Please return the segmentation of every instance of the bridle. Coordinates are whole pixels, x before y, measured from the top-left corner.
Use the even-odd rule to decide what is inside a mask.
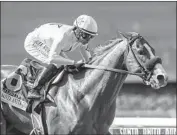
[[[139,66],[140,66],[142,73],[143,73],[145,74],[140,77],[145,81],[148,81],[150,78],[152,74],[152,71],[147,70],[147,69],[141,61],[137,56],[135,53],[135,52],[132,48],[133,43],[138,39],[142,40],[143,38],[143,37],[139,35],[134,37],[133,37],[128,44],[129,50],[131,50],[134,57]]]
[[[141,69],[141,71],[145,74],[142,76],[141,77],[145,83],[145,81],[149,81],[152,75],[154,68],[154,66],[158,63],[160,63],[161,65],[162,61],[160,57],[155,57],[150,59],[149,62],[150,60],[149,65],[150,63],[152,67],[153,68],[149,69],[145,66],[146,64],[147,63],[142,63],[140,59],[139,59],[135,53],[135,52],[132,48],[132,46],[136,39],[137,41],[137,39],[142,40],[143,38],[143,37],[139,35],[132,38],[132,39],[128,44],[129,49],[131,50],[134,57],[136,61],[139,65]],[[144,41],[147,45],[151,48],[147,41]]]
[[[133,43],[138,39],[142,40],[143,38],[143,37],[139,35],[137,36],[136,36],[129,40],[128,45],[129,51],[130,49],[136,61],[140,67],[141,69],[141,73],[135,73],[125,70],[111,68],[102,66],[97,65],[99,66],[91,65],[87,64],[83,65],[83,67],[88,68],[94,69],[98,69],[103,70],[110,71],[118,73],[124,73],[138,76],[142,78],[144,82],[147,81],[149,81],[150,77],[151,78],[153,71],[154,70],[148,70],[146,67],[137,56],[135,52],[132,48]],[[161,60],[158,56],[158,58],[156,57],[151,59],[156,62],[154,62],[154,66],[157,63],[161,63]]]

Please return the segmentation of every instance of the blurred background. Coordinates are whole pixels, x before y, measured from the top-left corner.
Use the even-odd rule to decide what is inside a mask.
[[[118,30],[125,32],[135,31],[142,35],[156,51],[156,54],[162,58],[164,67],[169,75],[169,82],[167,86],[159,90],[153,90],[148,86],[144,86],[138,77],[130,76],[129,75],[117,99],[117,105],[116,116],[123,117],[176,117],[176,2],[93,2],[88,2],[1,2],[1,65],[8,64],[12,64],[19,65],[24,58],[30,57],[25,51],[23,45],[26,35],[35,28],[45,23],[52,22],[58,22],[72,25],[75,18],[82,14],[86,14],[92,16],[97,21],[99,30],[99,36],[97,37],[90,43],[92,48],[99,44],[104,44],[104,42],[116,36]],[[75,59],[80,59],[76,49],[70,56]]]

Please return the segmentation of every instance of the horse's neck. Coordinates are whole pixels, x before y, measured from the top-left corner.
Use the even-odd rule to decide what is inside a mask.
[[[110,100],[114,100],[125,79],[127,75],[125,74],[120,73],[116,73],[109,71],[100,70],[94,69],[90,69],[92,70],[87,70],[85,74],[85,78],[80,80],[82,85],[80,86],[78,91],[79,91],[84,94],[89,105],[90,105],[91,108],[100,96],[103,98],[100,98],[107,102],[109,99],[109,102],[111,102]],[[120,69],[122,69],[124,65],[123,64],[125,57],[124,59],[124,54],[126,50],[126,47],[125,42],[121,42],[119,45],[115,45],[111,52],[110,52],[105,56],[94,62],[93,65],[98,64],[98,60],[100,66],[109,67]],[[102,103],[103,100],[101,100]]]
[[[124,81],[127,75],[125,74],[119,73],[115,73],[110,71],[106,71],[100,70],[102,71],[96,70],[95,69],[89,77],[90,78],[94,80],[95,86],[95,87],[89,90],[91,91],[95,92],[95,95],[101,94],[103,100],[108,103],[107,99],[108,100],[112,100],[115,99],[116,96]],[[124,58],[127,48],[127,46],[125,42],[123,41],[118,44],[120,45],[115,45],[113,50],[106,55],[102,60],[99,65],[106,67],[109,67],[119,69],[123,69],[124,67],[124,62],[125,58]],[[93,101],[94,101],[94,99],[90,100]],[[90,85],[94,85],[92,84],[90,83]],[[87,81],[89,81],[88,79]]]
[[[124,61],[124,54],[127,49],[127,45],[126,45],[125,41],[123,41],[119,43],[119,45],[112,46],[115,48],[105,56],[101,58],[103,60],[101,61],[100,61],[99,65],[107,67],[118,68],[120,69],[124,67],[122,66]]]

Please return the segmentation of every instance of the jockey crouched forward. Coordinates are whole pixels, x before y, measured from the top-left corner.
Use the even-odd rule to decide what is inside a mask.
[[[28,34],[25,40],[24,46],[26,51],[32,56],[41,62],[46,64],[48,65],[45,70],[41,74],[39,79],[37,83],[35,82],[33,87],[32,88],[28,93],[28,98],[31,99],[37,98],[41,98],[41,96],[39,92],[46,82],[53,78],[53,72],[57,72],[55,71],[62,65],[78,65],[76,66],[82,65],[90,59],[91,57],[88,47],[88,42],[92,39],[97,35],[97,24],[95,20],[90,16],[84,15],[80,15],[74,22],[73,26],[57,23],[49,23],[42,25],[34,30],[34,31]],[[72,51],[76,49],[78,47],[80,48],[80,52],[83,60],[81,61],[76,61],[69,59],[65,53],[66,52]]]

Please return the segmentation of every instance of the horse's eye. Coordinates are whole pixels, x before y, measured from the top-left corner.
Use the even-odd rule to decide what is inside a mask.
[[[139,50],[139,54],[142,55],[144,54],[143,50]]]
[[[136,47],[139,48],[140,48],[140,44],[137,44]]]

